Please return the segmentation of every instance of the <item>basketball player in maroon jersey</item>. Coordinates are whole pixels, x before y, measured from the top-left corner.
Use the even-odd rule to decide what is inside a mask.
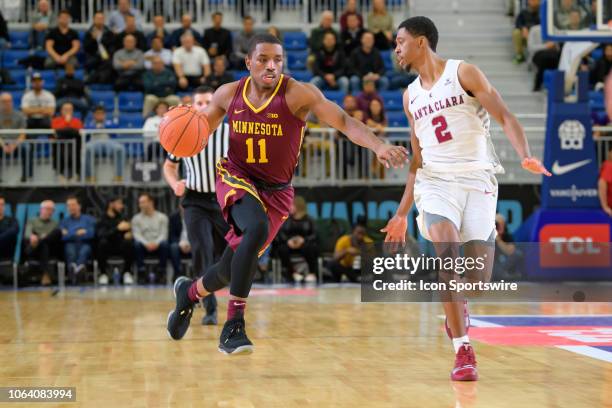
[[[217,165],[216,195],[224,216],[231,229],[226,236],[228,245],[219,262],[208,269],[202,278],[192,281],[184,276],[176,280],[173,288],[177,307],[168,316],[167,327],[169,335],[176,340],[181,339],[188,329],[194,306],[199,299],[230,284],[227,319],[220,337],[219,350],[227,354],[252,352],[253,345],[246,335],[244,313],[258,258],[275,237],[284,220],[288,217],[294,194],[291,182],[298,160],[305,129],[305,118],[311,111],[323,122],[346,134],[354,143],[372,150],[385,166],[402,166],[408,156],[405,148],[385,144],[362,123],[352,118],[335,104],[325,98],[317,88],[309,84],[301,83],[282,74],[284,53],[283,47],[277,38],[268,34],[258,34],[251,40],[248,54],[245,60],[250,76],[218,88],[205,112],[208,118],[209,129],[215,129],[227,114],[230,128],[230,144],[227,159],[220,160]]]

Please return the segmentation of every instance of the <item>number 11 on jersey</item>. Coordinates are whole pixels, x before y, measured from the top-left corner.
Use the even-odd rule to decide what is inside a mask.
[[[261,138],[257,143],[259,147],[259,158],[258,163],[263,164],[268,162],[266,151],[266,139]],[[245,142],[247,145],[247,158],[246,163],[255,163],[257,162],[254,156],[254,138],[248,138]]]

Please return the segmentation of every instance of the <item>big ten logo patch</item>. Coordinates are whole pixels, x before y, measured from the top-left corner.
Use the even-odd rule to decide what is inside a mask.
[[[543,227],[539,232],[540,250],[540,267],[572,268],[599,267],[610,267],[610,226],[606,224],[550,224]]]
[[[278,113],[267,113],[266,117],[269,118],[274,119],[278,119],[279,116]]]

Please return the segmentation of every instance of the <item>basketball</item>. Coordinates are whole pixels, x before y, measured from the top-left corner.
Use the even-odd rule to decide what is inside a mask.
[[[179,158],[190,157],[199,153],[206,145],[208,141],[209,127],[207,119],[205,115],[196,111],[195,109],[189,106],[179,106],[168,111],[164,116],[159,127],[159,135],[160,143],[167,152]]]

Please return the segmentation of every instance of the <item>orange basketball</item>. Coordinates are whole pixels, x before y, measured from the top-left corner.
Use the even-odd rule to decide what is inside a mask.
[[[164,149],[169,153],[179,158],[186,157],[190,157],[199,153],[206,145],[208,141],[209,131],[209,125],[206,116],[189,106],[178,106],[168,111],[164,116],[159,127],[159,140]]]

